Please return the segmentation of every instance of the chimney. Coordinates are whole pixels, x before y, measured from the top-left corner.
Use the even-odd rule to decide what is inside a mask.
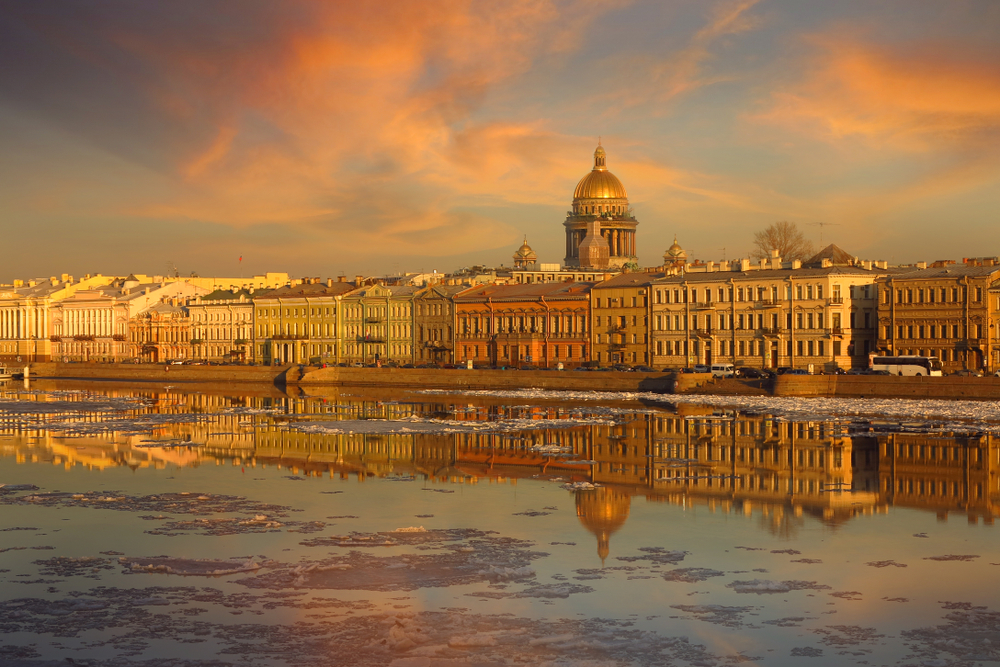
[[[832,262],[830,258],[825,257],[821,259],[821,268],[828,268],[832,267]]]
[[[772,260],[779,259],[779,253],[778,249],[772,249],[770,252],[770,257]]]
[[[332,278],[328,278],[327,281],[327,287],[332,287],[333,285],[333,280]]]
[[[921,261],[916,263],[916,267],[919,269],[926,269],[927,267],[927,262],[925,261]]]
[[[871,260],[863,260],[862,263],[862,268],[866,270],[871,270],[872,268],[872,264],[873,264]]]
[[[355,286],[359,287],[361,286],[363,282],[363,278],[361,275],[357,275],[356,278],[355,282]]]
[[[791,269],[796,270],[801,268],[801,261],[796,259],[791,262]]]
[[[338,277],[337,282],[342,283],[346,282],[346,276],[342,275],[341,275],[339,276]]]

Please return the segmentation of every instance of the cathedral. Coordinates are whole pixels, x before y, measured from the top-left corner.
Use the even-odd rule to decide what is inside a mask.
[[[567,268],[598,269],[620,269],[627,264],[634,264],[637,256],[635,239],[637,222],[630,210],[626,191],[621,181],[607,169],[605,149],[599,144],[594,154],[594,165],[591,172],[582,178],[576,186],[572,206],[564,223],[566,236],[566,249],[565,264]]]

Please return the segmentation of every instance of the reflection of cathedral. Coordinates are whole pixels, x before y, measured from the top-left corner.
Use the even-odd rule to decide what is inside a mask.
[[[598,538],[598,553],[603,563],[610,551],[610,536],[621,528],[629,517],[631,496],[625,492],[606,487],[599,487],[592,490],[576,491],[575,498],[577,515],[581,523]]]
[[[605,149],[599,144],[595,151],[593,169],[576,186],[572,207],[564,223],[566,230],[566,266],[592,269],[619,268],[627,264],[634,264],[636,255],[636,230],[637,222],[630,209],[626,191],[621,181],[607,169]]]

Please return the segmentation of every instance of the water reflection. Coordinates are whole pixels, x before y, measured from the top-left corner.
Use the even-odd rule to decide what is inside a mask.
[[[431,397],[387,391],[348,389],[319,396],[290,396],[270,387],[236,396],[223,390],[100,388],[100,392],[42,385],[32,393],[5,391],[0,409],[0,454],[19,460],[101,469],[113,466],[148,467],[216,465],[279,467],[300,475],[368,478],[414,474],[437,482],[472,483],[484,478],[504,480],[538,476],[601,484],[606,490],[580,494],[576,513],[597,537],[601,556],[606,558],[610,536],[627,520],[630,497],[757,516],[770,531],[787,534],[809,516],[834,527],[860,514],[882,512],[893,505],[932,511],[944,520],[952,513],[964,513],[970,522],[992,524],[998,508],[998,450],[995,436],[891,432],[879,424],[793,421],[686,406],[677,411],[622,405],[609,408],[583,407],[552,402],[513,406],[498,400]],[[424,433],[392,432],[327,433],[298,430],[297,426],[341,420],[404,420],[417,418],[478,425],[506,420],[559,420],[596,416],[598,422],[569,427],[508,432],[493,431]]]

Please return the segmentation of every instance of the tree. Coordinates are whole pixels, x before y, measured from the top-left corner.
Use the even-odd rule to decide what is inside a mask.
[[[755,259],[770,258],[773,250],[777,250],[779,257],[786,261],[795,260],[805,260],[813,256],[816,252],[813,245],[797,227],[795,223],[786,221],[779,221],[754,234],[754,249],[751,256]]]

